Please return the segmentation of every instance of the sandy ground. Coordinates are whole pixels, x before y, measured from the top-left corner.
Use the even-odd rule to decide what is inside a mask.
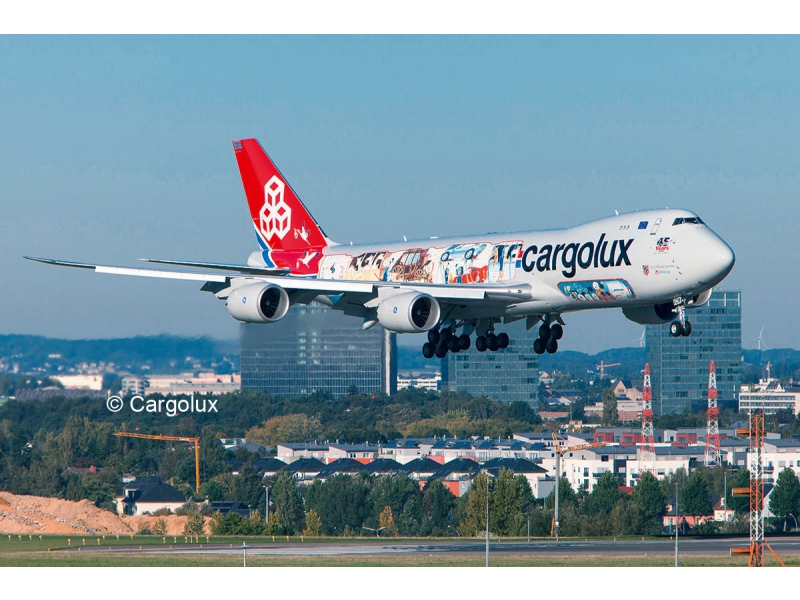
[[[137,533],[145,527],[152,529],[160,517],[146,516],[130,516],[122,517],[97,507],[89,500],[82,500],[77,502],[37,496],[16,495],[0,491],[0,533],[9,534],[71,534],[108,535]],[[167,526],[167,535],[181,535],[187,519],[185,516],[170,515],[163,518]],[[208,517],[206,531],[209,532]]]

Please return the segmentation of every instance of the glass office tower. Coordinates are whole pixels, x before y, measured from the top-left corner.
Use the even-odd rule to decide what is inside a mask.
[[[686,311],[686,317],[693,327],[691,337],[671,337],[668,325],[646,325],[647,360],[650,365],[653,391],[653,409],[656,414],[702,409],[707,406],[707,398],[710,361],[714,361],[716,369],[719,407],[735,407],[740,382],[741,360],[741,290],[714,290],[708,303],[702,308]]]
[[[317,391],[329,392],[335,397],[347,394],[353,385],[362,393],[395,393],[397,376],[395,335],[377,325],[366,331],[362,330],[362,321],[316,304],[292,306],[284,318],[273,324],[249,324],[241,326],[241,369],[243,390],[262,390],[279,396],[288,397],[307,395]]]
[[[492,400],[513,402],[522,401],[529,403],[533,409],[538,410],[539,365],[538,356],[533,350],[533,342],[538,335],[538,325],[526,332],[525,321],[521,320],[509,325],[498,326],[496,333],[504,331],[511,337],[509,347],[495,352],[488,351],[481,353],[475,349],[473,335],[471,349],[456,354],[450,353],[442,360],[442,388],[453,391],[464,390],[474,396],[486,396]]]

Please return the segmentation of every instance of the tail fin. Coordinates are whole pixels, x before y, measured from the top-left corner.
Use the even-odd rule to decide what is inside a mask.
[[[267,265],[271,262],[281,268],[289,268],[293,273],[307,275],[316,274],[318,261],[321,257],[323,248],[332,244],[256,139],[246,139],[239,141],[233,141],[233,145],[257,239],[263,250],[262,254]]]

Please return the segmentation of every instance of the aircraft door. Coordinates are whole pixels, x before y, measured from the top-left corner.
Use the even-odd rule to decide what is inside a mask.
[[[662,218],[657,218],[655,221],[653,226],[650,232],[650,235],[656,235],[662,221]]]

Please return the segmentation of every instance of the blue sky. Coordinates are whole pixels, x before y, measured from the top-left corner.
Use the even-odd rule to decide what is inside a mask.
[[[168,333],[236,337],[239,328],[218,300],[198,292],[196,283],[140,280],[51,268],[22,261],[23,254],[130,265],[145,257],[241,262],[256,247],[230,141],[242,137],[258,137],[326,231],[336,241],[370,241],[490,231],[562,227],[624,211],[663,206],[693,209],[735,249],[738,263],[723,287],[743,289],[745,347],[764,325],[764,339],[771,347],[800,346],[795,304],[800,288],[794,273],[798,251],[800,136],[800,40],[796,37],[499,36],[483,37],[46,37],[0,36],[0,194],[3,210],[0,245],[6,288],[0,299],[0,333],[31,333],[72,338]],[[625,320],[618,309],[571,316],[562,348],[590,351],[636,344],[642,328]]]

